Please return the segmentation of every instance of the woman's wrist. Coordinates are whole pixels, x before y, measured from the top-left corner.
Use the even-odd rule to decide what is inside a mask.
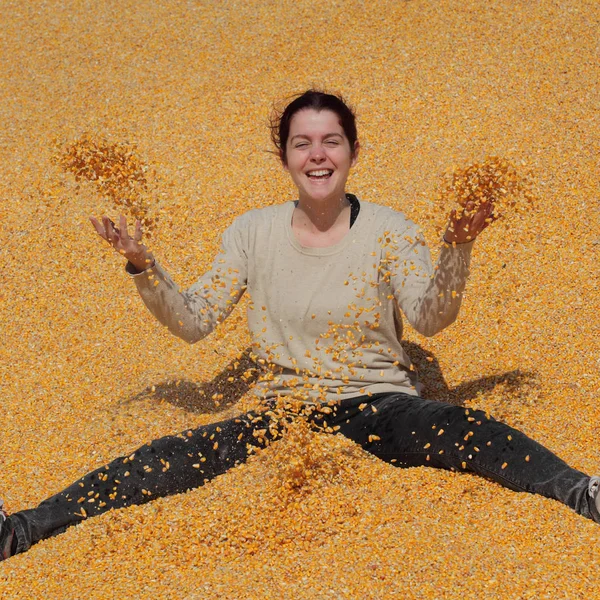
[[[464,245],[469,244],[475,241],[475,238],[460,241],[456,240],[450,241],[446,238],[445,234],[442,239],[443,243],[447,245],[452,246]]]
[[[474,241],[477,236],[467,235],[464,236],[464,240],[461,236],[457,236],[454,230],[447,229],[444,234],[442,238],[444,243],[451,245],[457,245],[470,243]]]
[[[155,265],[155,258],[151,255],[139,259],[135,258],[131,259],[132,258],[128,259],[128,266],[131,266],[127,269],[130,273],[135,269],[135,274],[139,274],[151,268]]]

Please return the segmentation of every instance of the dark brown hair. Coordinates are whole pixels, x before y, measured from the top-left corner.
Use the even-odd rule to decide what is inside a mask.
[[[337,114],[344,132],[350,143],[352,155],[354,155],[357,138],[356,118],[354,112],[340,95],[335,95],[314,89],[310,89],[300,94],[296,94],[283,110],[274,109],[270,122],[271,138],[277,149],[277,153],[283,163],[287,163],[286,145],[288,140],[291,120],[296,113],[304,109],[312,109],[317,111],[328,110]]]

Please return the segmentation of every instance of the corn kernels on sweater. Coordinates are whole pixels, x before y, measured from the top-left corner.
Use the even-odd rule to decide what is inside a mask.
[[[215,259],[211,269],[186,291],[181,291],[159,264],[134,276],[139,293],[151,313],[174,334],[191,343],[201,340],[226,318],[246,290],[250,295],[247,317],[257,361],[265,370],[254,391],[266,397],[292,394],[301,399],[327,401],[372,393],[395,391],[416,394],[416,380],[408,357],[401,346],[402,326],[401,311],[412,326],[423,335],[431,336],[451,324],[457,316],[468,273],[472,243],[443,247],[435,267],[418,227],[401,213],[380,205],[361,201],[358,216],[348,234],[336,245],[324,248],[303,248],[296,239],[291,226],[294,203],[289,202],[244,213],[223,233],[220,252]]]

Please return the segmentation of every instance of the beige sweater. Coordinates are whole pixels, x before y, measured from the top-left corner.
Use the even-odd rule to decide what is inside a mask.
[[[299,244],[291,228],[293,201],[252,211],[237,218],[223,234],[221,249],[210,270],[186,291],[181,291],[160,265],[134,276],[139,293],[152,314],[174,334],[191,343],[201,340],[226,318],[245,291],[249,293],[248,323],[258,364],[266,368],[254,391],[264,397],[292,394],[305,401],[326,401],[372,393],[395,391],[416,394],[416,379],[409,360],[400,343],[402,332],[401,311],[412,326],[423,335],[431,336],[451,324],[457,316],[468,273],[472,243],[442,248],[436,267],[432,265],[429,251],[417,226],[402,214],[384,206],[361,201],[359,215],[349,232],[338,244],[325,248],[306,248]]]

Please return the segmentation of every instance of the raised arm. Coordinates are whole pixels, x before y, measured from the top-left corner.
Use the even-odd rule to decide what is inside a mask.
[[[91,219],[99,235],[109,242],[117,251],[128,259],[127,270],[134,280],[139,293],[150,312],[175,335],[190,343],[195,343],[210,334],[219,323],[226,319],[246,289],[247,269],[247,258],[240,228],[233,225],[224,232],[220,250],[209,271],[187,290],[180,290],[167,272],[156,262],[151,254],[141,242],[141,226],[137,223],[133,238],[128,237],[125,218],[121,217],[119,229],[105,217],[102,223],[95,219]]]
[[[459,216],[454,210],[450,216],[450,222],[444,236],[444,241],[436,265],[432,265],[430,253],[420,232],[414,223],[407,221],[402,231],[396,231],[395,272],[391,280],[395,296],[400,308],[413,328],[423,335],[428,336],[434,335],[454,322],[458,314],[469,273],[470,258],[474,240],[493,220],[492,206],[490,202],[477,208],[468,204]]]

